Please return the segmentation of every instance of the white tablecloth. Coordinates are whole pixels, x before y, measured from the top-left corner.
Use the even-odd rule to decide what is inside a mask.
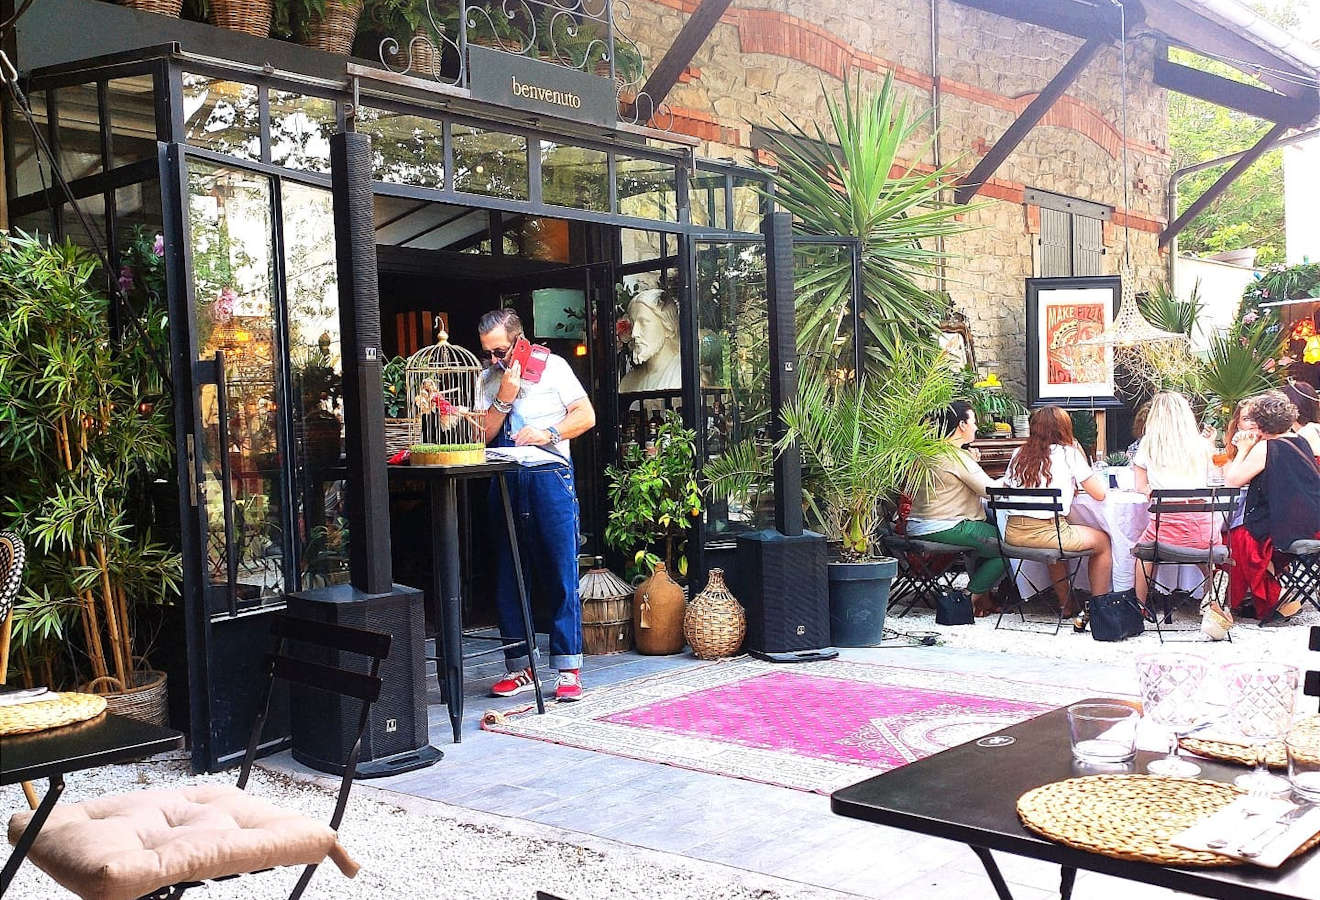
[[[1110,489],[1104,501],[1096,501],[1083,492],[1074,498],[1068,518],[1074,524],[1090,526],[1106,532],[1110,536],[1113,559],[1112,590],[1121,591],[1133,588],[1136,575],[1136,561],[1130,553],[1150,522],[1149,499],[1139,492]],[[1204,577],[1199,567],[1190,565],[1176,566],[1161,564],[1157,576],[1158,585],[1167,590],[1175,587],[1201,595],[1199,588]],[[1039,588],[1050,584],[1047,568],[1043,564],[1025,562],[1017,579],[1018,587],[1024,597],[1029,597],[1033,591],[1032,584]],[[1090,590],[1088,566],[1085,559],[1076,564],[1079,570],[1074,586],[1086,590]]]

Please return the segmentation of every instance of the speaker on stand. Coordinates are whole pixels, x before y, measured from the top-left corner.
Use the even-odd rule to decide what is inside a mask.
[[[392,583],[389,510],[381,378],[380,329],[370,140],[366,135],[350,132],[333,135],[330,142],[344,390],[347,504],[351,583],[286,594],[287,609],[292,616],[386,632],[394,636],[389,656],[381,665],[382,694],[373,707],[355,775],[378,778],[435,764],[444,754],[429,744],[425,684],[424,623],[422,591]],[[295,759],[318,770],[341,774],[360,715],[359,701],[298,684],[290,685],[292,752]],[[317,660],[352,669],[353,655],[329,650],[340,659]]]

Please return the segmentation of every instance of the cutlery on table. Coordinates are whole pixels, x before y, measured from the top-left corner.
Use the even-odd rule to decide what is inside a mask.
[[[1292,824],[1312,811],[1316,805],[1308,803],[1296,806],[1273,821],[1237,847],[1236,855],[1248,858],[1253,858],[1263,853],[1270,843],[1285,833]]]

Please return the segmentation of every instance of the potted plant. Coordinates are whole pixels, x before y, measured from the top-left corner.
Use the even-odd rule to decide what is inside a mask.
[[[194,12],[215,26],[258,37],[268,37],[271,32],[275,0],[190,0],[190,5]]]
[[[397,355],[382,367],[382,388],[385,417],[385,450],[388,457],[408,447],[411,427],[410,408],[406,384],[406,359]]]
[[[84,684],[107,693],[111,708],[163,722],[166,712],[166,676],[144,664],[150,630],[139,623],[176,599],[181,581],[181,556],[154,531],[153,485],[174,479],[172,417],[159,360],[166,358],[168,320],[160,303],[163,243],[140,234],[125,249],[118,281],[136,330],[134,340],[113,341],[109,325],[110,301],[95,285],[102,282],[98,260],[71,243],[55,244],[17,232],[0,235],[0,480],[6,499],[0,510],[0,528],[17,531],[28,546],[29,560],[14,617],[14,666],[27,682],[68,690]]]
[[[392,39],[394,46],[388,64],[402,70],[422,76],[440,75],[444,46],[449,42],[456,46],[459,27],[457,4],[446,8],[446,16],[439,22],[433,17],[427,0],[370,0],[366,16],[376,30]]]
[[[971,404],[975,413],[979,434],[983,436],[993,436],[1004,430],[996,428],[997,423],[1009,424],[1009,434],[1012,435],[1012,419],[1028,411],[1022,402],[1005,390],[997,375],[990,373],[983,379],[978,377],[975,369],[965,367],[957,375],[955,381],[955,395]]]
[[[345,55],[350,54],[364,6],[364,0],[274,0],[272,34],[283,37],[290,37],[302,45],[337,54]]]
[[[116,0],[120,4],[132,9],[161,15],[174,18],[179,18],[184,0]]]
[[[827,538],[840,542],[838,558],[829,565],[832,642],[839,646],[870,646],[880,643],[891,581],[897,572],[897,561],[877,554],[875,541],[881,529],[886,504],[929,485],[935,464],[950,451],[931,423],[931,414],[947,406],[952,396],[952,375],[935,350],[898,348],[887,377],[840,388],[820,374],[810,374],[802,383],[797,398],[785,406],[782,418],[787,429],[778,449],[796,444],[802,455],[805,483],[809,480],[813,503]]]

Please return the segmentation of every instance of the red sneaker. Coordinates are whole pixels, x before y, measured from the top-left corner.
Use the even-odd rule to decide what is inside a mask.
[[[580,700],[583,694],[579,670],[573,669],[571,670],[560,670],[558,677],[555,695],[557,701],[568,702]]]
[[[518,672],[508,673],[505,677],[494,684],[491,689],[492,696],[501,697],[513,696],[522,692],[534,690],[535,686],[531,669],[528,667]]]

